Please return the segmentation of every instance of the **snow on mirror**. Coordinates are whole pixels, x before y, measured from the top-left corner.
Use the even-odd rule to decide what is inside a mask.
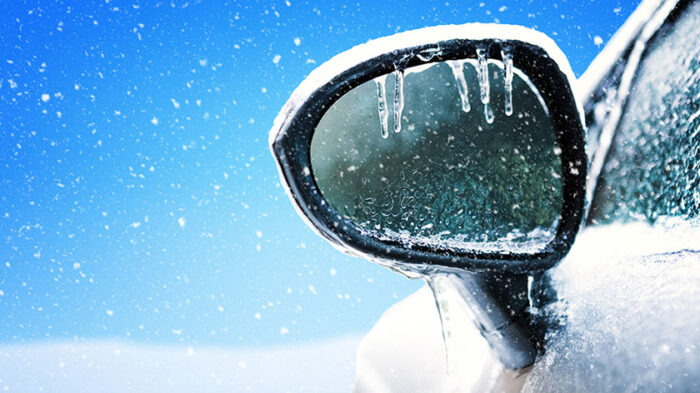
[[[513,66],[512,59],[504,55],[504,61],[488,60],[482,55],[476,59],[441,62],[397,71],[362,84],[338,99],[322,117],[314,133],[311,145],[311,161],[313,175],[326,201],[341,214],[380,238],[414,242],[435,246],[484,251],[536,252],[554,239],[562,203],[561,162],[554,129],[543,101],[527,77]]]

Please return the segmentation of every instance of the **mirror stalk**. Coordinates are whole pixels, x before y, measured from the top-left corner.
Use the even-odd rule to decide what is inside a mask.
[[[480,330],[507,369],[521,369],[532,364],[542,349],[543,333],[557,324],[542,320],[536,311],[556,294],[548,287],[546,273],[567,254],[581,226],[586,193],[587,161],[583,112],[573,93],[574,74],[561,50],[544,34],[518,26],[494,24],[468,24],[420,29],[374,40],[338,55],[311,73],[297,89],[277,117],[269,138],[283,185],[302,218],[319,234],[347,254],[363,257],[402,272],[424,273],[436,296],[436,305],[442,317],[439,289],[430,274],[453,285],[474,313]],[[481,105],[470,106],[468,86],[477,86]]]
[[[528,274],[488,273],[472,273],[464,272],[450,275],[450,280],[460,295],[465,300],[476,319],[475,323],[481,334],[489,343],[503,365],[510,369],[521,369],[533,364],[541,347],[545,330],[534,323],[530,309]],[[539,282],[532,287],[538,287],[541,281],[539,277],[534,278]],[[548,293],[553,289],[548,288]]]

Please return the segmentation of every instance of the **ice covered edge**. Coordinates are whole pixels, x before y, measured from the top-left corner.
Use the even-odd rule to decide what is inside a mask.
[[[502,24],[469,23],[460,25],[445,25],[422,28],[372,40],[354,47],[335,56],[311,72],[307,78],[296,88],[274,121],[269,136],[270,146],[278,136],[284,125],[315,90],[330,82],[332,78],[346,70],[377,56],[397,50],[423,45],[436,44],[446,41],[458,39],[475,40],[491,39],[498,40],[506,40],[515,39],[538,46],[544,50],[557,64],[565,75],[572,86],[576,80],[566,57],[553,40],[543,33],[522,26]],[[579,104],[578,110],[582,114],[582,109]]]
[[[577,101],[582,103],[587,101],[598,86],[608,74],[610,70],[616,63],[625,50],[630,46],[641,31],[642,28],[660,6],[665,3],[674,0],[644,0],[614,35],[603,49],[594,59],[586,70],[576,83],[577,85],[575,91]]]
[[[553,40],[545,34],[522,26],[503,24],[468,23],[459,25],[441,25],[403,32],[369,41],[340,53],[313,70],[295,90],[278,114],[269,133],[268,143],[274,157],[274,141],[281,136],[287,122],[294,117],[301,106],[314,92],[331,81],[333,77],[354,66],[381,55],[405,48],[434,44],[438,47],[441,42],[458,39],[473,40],[481,40],[485,39],[504,40],[515,39],[538,46],[559,66],[560,70],[566,77],[575,94],[576,90],[576,80],[567,58]],[[299,217],[317,234],[324,237],[302,210],[295,199],[285,179],[281,163],[276,159],[277,170],[286,193]],[[359,255],[350,248],[330,241],[333,247],[346,254],[353,256]],[[578,100],[576,104],[581,119],[583,119],[583,108]]]

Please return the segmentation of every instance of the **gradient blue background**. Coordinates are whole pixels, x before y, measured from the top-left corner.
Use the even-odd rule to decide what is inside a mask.
[[[0,343],[101,338],[167,344],[207,344],[236,347],[280,344],[365,332],[386,308],[422,285],[359,259],[344,256],[310,231],[297,216],[282,189],[266,141],[274,118],[293,90],[312,69],[339,52],[373,38],[431,25],[473,22],[499,22],[525,25],[549,34],[565,52],[579,76],[602,47],[593,41],[596,35],[606,42],[636,6],[636,2],[605,1],[537,2],[384,2],[372,1],[312,3],[294,0],[277,2],[45,2],[0,2],[0,332]]]

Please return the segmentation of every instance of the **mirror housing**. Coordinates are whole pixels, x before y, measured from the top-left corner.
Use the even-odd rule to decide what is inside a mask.
[[[453,26],[440,26],[411,31],[371,41],[336,56],[315,70],[295,91],[276,119],[270,134],[270,143],[283,184],[297,210],[309,226],[343,252],[362,257],[404,272],[422,274],[433,272],[476,272],[499,271],[513,274],[538,272],[552,267],[569,251],[581,223],[584,209],[587,162],[584,145],[584,130],[582,111],[576,102],[572,86],[573,74],[565,57],[553,42],[543,34],[520,26],[484,24],[468,24]],[[543,249],[532,253],[516,252],[505,250],[495,252],[444,247],[397,238],[379,237],[338,213],[324,198],[314,178],[310,151],[311,141],[317,125],[328,109],[341,97],[354,88],[377,77],[408,68],[431,63],[453,60],[477,59],[477,48],[488,48],[486,58],[500,60],[504,46],[512,54],[513,66],[521,70],[538,90],[549,113],[561,151],[562,177],[562,204],[560,218],[554,237]]]

